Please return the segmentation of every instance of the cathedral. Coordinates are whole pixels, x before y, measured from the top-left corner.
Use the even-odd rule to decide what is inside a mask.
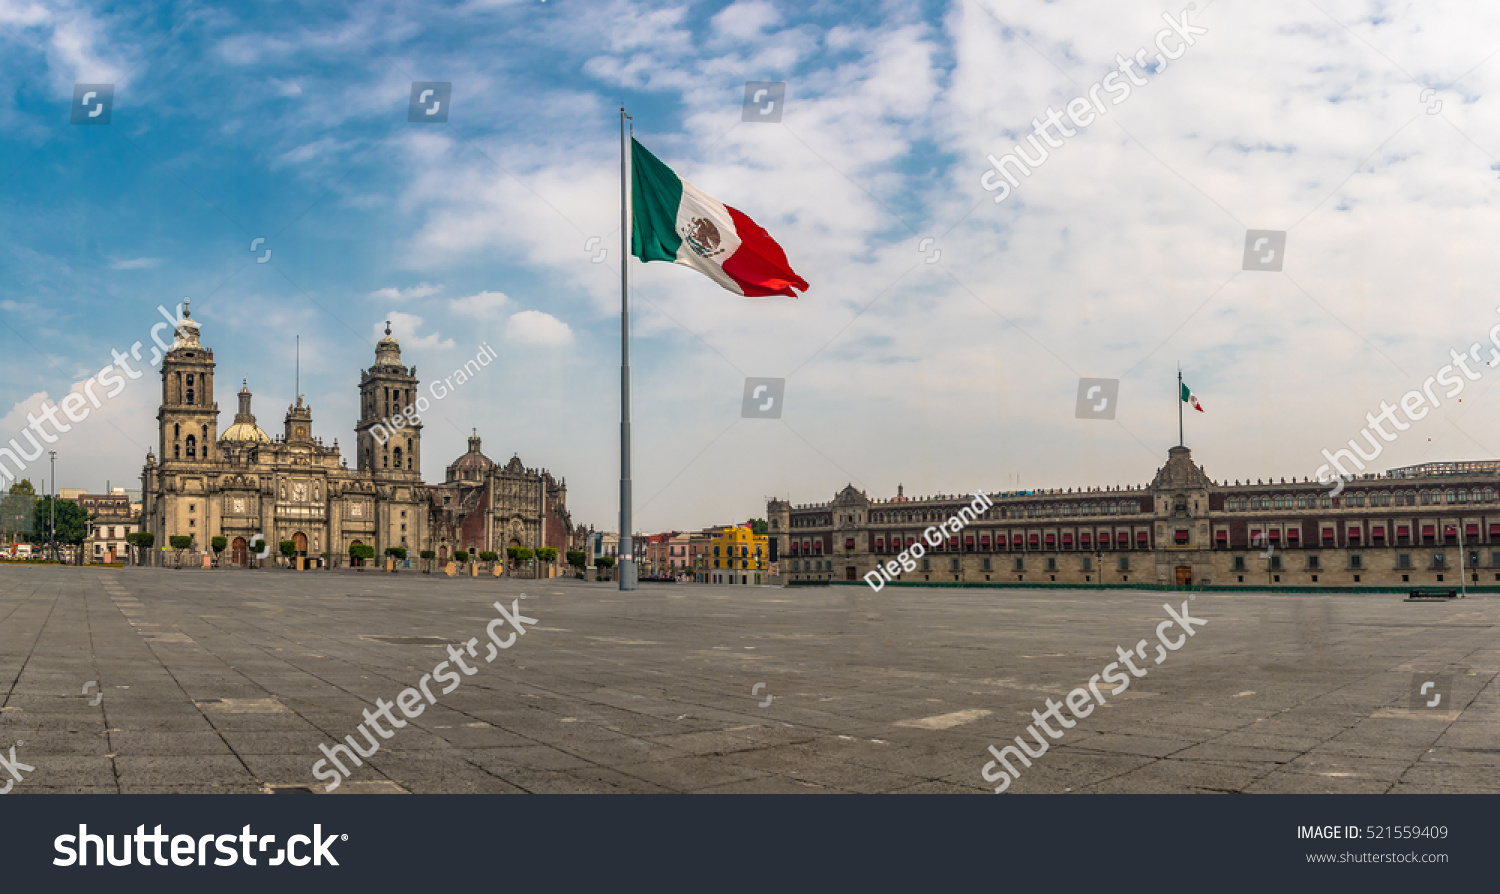
[[[376,345],[374,364],[360,374],[360,413],[355,442],[356,469],[350,469],[335,439],[331,447],[314,435],[312,411],[301,395],[286,410],[283,433],[273,438],[257,425],[247,381],[241,385],[234,423],[219,433],[213,353],[200,341],[200,327],[185,308],[172,347],[163,360],[158,452],[148,452],[142,476],[142,530],[155,534],[158,547],[177,534],[193,537],[193,550],[208,551],[213,537],[222,536],[230,543],[224,558],[228,564],[247,565],[250,545],[259,534],[274,550],[279,542],[292,541],[298,556],[344,563],[353,544],[372,546],[380,557],[388,547],[404,547],[412,558],[429,549],[445,562],[456,550],[504,552],[508,546],[557,548],[559,560],[583,533],[574,531],[566,506],[566,484],[544,470],[526,468],[517,456],[501,467],[483,455],[476,431],[466,453],[448,466],[445,483],[427,486],[421,478],[421,423],[401,415],[417,398],[416,368],[402,365],[400,345],[388,329]]]

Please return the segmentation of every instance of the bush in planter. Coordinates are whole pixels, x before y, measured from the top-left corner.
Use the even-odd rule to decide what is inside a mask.
[[[400,561],[406,561],[408,553],[405,547],[389,547],[385,549],[385,554],[394,558]]]
[[[418,553],[424,564],[423,573],[429,573],[432,560],[436,559],[436,552],[432,550],[422,550]]]
[[[374,559],[375,555],[374,547],[363,544],[350,544],[349,552],[351,563],[363,571],[363,561]]]
[[[469,562],[469,552],[462,550],[457,550],[453,555],[454,560],[461,564]]]
[[[519,547],[506,547],[506,554],[508,558],[513,561],[518,560]]]
[[[483,551],[478,554],[481,561],[490,562],[498,561],[498,554],[493,551]]]
[[[536,549],[536,556],[539,561],[550,563],[555,562],[557,556],[557,552],[556,548],[545,547]]]

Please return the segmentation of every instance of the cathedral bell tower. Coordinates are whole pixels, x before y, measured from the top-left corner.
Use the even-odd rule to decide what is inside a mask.
[[[377,342],[375,363],[361,373],[361,416],[356,427],[357,470],[383,477],[421,480],[420,447],[421,428],[420,415],[429,405],[427,399],[419,395],[415,367],[407,368],[401,362],[399,342],[392,337],[389,320],[383,337]]]
[[[182,318],[176,326],[174,343],[162,361],[162,399],[158,414],[161,462],[164,466],[176,462],[198,462],[218,459],[213,452],[217,437],[218,406],[214,400],[213,379],[215,365],[212,352],[200,345],[199,324],[190,318],[189,301],[185,300]]]

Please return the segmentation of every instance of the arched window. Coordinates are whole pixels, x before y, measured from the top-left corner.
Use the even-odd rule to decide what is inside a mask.
[[[174,440],[180,439],[180,424],[174,424],[173,432],[174,436]]]
[[[186,390],[186,403],[190,405],[195,402],[194,395],[194,390],[190,388]]]
[[[186,440],[187,457],[190,459],[196,458],[196,446],[197,440],[195,436],[190,434]]]
[[[1449,488],[1445,493],[1444,498],[1445,502],[1450,504],[1455,502],[1455,491]]]
[[[186,385],[190,388],[194,386],[194,376],[192,373],[188,373],[186,377]]]
[[[402,468],[402,448],[396,447],[394,450],[394,458],[395,468],[399,470]]]

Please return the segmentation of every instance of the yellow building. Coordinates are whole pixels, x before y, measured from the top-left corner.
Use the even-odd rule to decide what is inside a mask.
[[[712,533],[708,558],[709,582],[718,584],[759,585],[763,583],[769,568],[767,535],[756,535],[748,525],[734,525]]]

